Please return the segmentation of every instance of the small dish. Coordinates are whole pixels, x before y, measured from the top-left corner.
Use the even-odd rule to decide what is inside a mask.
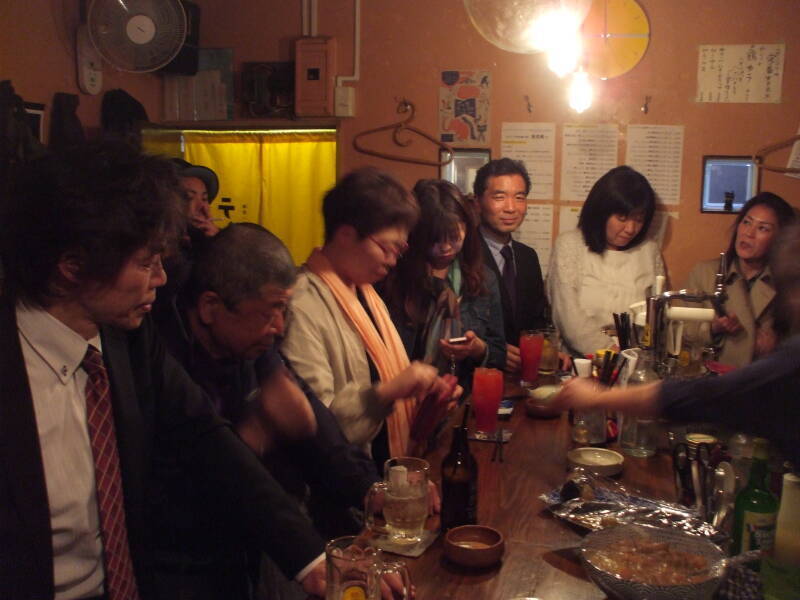
[[[561,385],[545,384],[529,390],[525,403],[526,415],[533,417],[555,417],[561,414],[561,410],[555,411],[549,406],[553,399],[561,389]]]
[[[504,542],[503,535],[498,531],[490,527],[478,525],[466,525],[450,529],[445,536],[444,543],[444,554],[452,562],[465,567],[476,568],[484,568],[494,565],[502,558],[504,551]]]
[[[570,468],[578,467],[582,467],[598,475],[607,476],[612,476],[621,472],[623,468],[624,458],[621,454],[615,451],[603,448],[587,447],[581,447],[568,451],[567,458]]]

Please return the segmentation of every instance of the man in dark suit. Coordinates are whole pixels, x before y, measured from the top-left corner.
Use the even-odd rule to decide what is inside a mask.
[[[507,348],[506,369],[507,373],[517,373],[520,369],[519,335],[521,331],[543,327],[547,324],[547,301],[538,256],[533,248],[512,239],[511,235],[521,224],[527,211],[527,197],[530,190],[530,178],[523,163],[506,158],[491,161],[479,169],[473,185],[474,194],[481,216],[480,230],[483,242],[485,262],[496,274],[501,294]]]
[[[308,508],[317,529],[328,538],[357,533],[364,526],[349,510],[362,507],[370,486],[380,479],[372,459],[347,441],[332,413],[325,407],[278,353],[275,339],[283,333],[285,311],[296,280],[296,270],[288,250],[279,239],[261,226],[245,223],[229,225],[196,253],[190,277],[173,302],[170,314],[163,313],[154,320],[170,352],[209,395],[220,413],[237,427],[239,434],[265,462],[273,475],[294,497],[305,498],[307,484],[310,489]],[[185,481],[170,475],[164,482],[173,491],[170,502],[161,509],[160,539],[173,563],[194,564],[195,581],[218,582],[220,573],[239,570],[238,581],[247,580],[248,562],[240,540],[229,540],[228,544],[213,543],[205,532],[215,526]],[[176,580],[169,564],[164,564],[165,578]],[[279,580],[263,584],[283,589],[285,584]],[[180,590],[190,584],[186,575],[180,579]]]
[[[13,191],[3,202],[0,250],[5,276],[0,304],[0,390],[0,596],[17,600],[58,598],[152,599],[152,523],[147,510],[153,499],[153,468],[160,458],[174,459],[213,514],[233,534],[267,552],[288,576],[298,579],[308,593],[324,594],[323,544],[296,506],[225,422],[216,415],[206,395],[163,348],[148,318],[157,288],[165,282],[160,255],[179,224],[178,185],[173,165],[159,158],[141,155],[124,145],[108,143],[84,147],[62,157],[43,160],[18,176]]]

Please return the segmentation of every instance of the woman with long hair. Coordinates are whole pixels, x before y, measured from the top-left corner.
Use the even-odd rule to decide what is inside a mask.
[[[647,179],[629,166],[621,166],[610,170],[593,185],[581,211],[577,229],[562,233],[557,239],[550,260],[547,289],[555,323],[568,347],[573,352],[582,355],[611,346],[612,340],[602,329],[613,322],[612,314],[627,311],[631,304],[644,299],[656,276],[664,273],[663,261],[657,243],[647,236],[655,211],[656,195]]]
[[[455,371],[461,384],[468,386],[471,374],[476,366],[487,366],[502,369],[505,364],[505,347],[499,289],[494,275],[483,263],[476,216],[456,186],[444,180],[426,179],[417,182],[413,191],[420,208],[420,219],[409,237],[409,248],[380,288],[409,356],[435,365],[441,370]]]
[[[769,263],[773,242],[780,230],[795,220],[795,210],[781,198],[771,192],[761,192],[749,200],[741,209],[733,225],[731,238],[726,252],[727,272],[724,280],[727,297],[724,316],[718,316],[693,337],[707,344],[711,343],[720,349],[719,362],[739,367],[774,349],[777,338],[773,325],[775,288]],[[713,293],[719,260],[713,259],[694,265],[685,288]]]

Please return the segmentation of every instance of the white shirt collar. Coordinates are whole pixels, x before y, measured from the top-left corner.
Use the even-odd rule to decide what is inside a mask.
[[[18,328],[21,334],[36,352],[54,372],[65,385],[73,376],[75,371],[79,368],[87,350],[89,343],[102,351],[99,334],[88,341],[75,331],[43,309],[18,303],[16,307],[16,315]]]

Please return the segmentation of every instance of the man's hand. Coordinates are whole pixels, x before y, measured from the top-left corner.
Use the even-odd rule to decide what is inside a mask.
[[[313,596],[324,597],[326,593],[326,564],[325,560],[321,560],[306,576],[301,583],[303,591],[308,594]]]
[[[506,346],[506,361],[505,372],[509,374],[516,374],[520,372],[521,368],[521,360],[519,347],[508,344]]]

